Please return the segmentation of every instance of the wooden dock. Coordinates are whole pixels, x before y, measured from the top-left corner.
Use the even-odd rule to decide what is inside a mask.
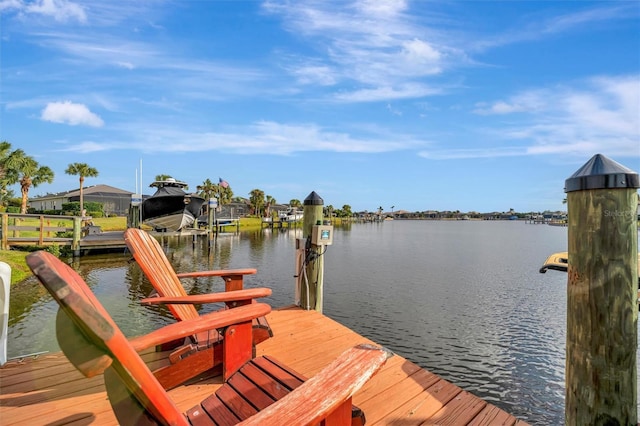
[[[74,369],[61,353],[40,355],[37,359],[10,362],[0,368],[0,421],[1,425],[117,425],[106,395],[102,376],[87,379]],[[354,403],[364,410],[368,425],[416,425],[420,424],[481,425],[526,425],[526,423],[412,363],[399,355],[394,355],[387,363],[354,397]],[[257,346],[257,355],[270,355],[310,378],[348,347],[361,343],[376,344],[316,311],[304,311],[298,308],[284,308],[270,312],[268,318],[275,336]],[[185,411],[220,387],[220,377],[202,379],[179,387],[169,392],[178,407]],[[165,353],[148,352],[143,357],[153,369],[167,362]]]

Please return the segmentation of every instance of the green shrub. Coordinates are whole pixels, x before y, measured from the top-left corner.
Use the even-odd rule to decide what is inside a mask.
[[[93,216],[93,214],[101,214],[101,218],[104,210],[102,203],[86,201],[84,203],[84,207],[87,212],[87,215]],[[75,202],[63,203],[62,205],[62,209],[67,215],[67,212],[71,212],[71,215],[80,215],[80,202]],[[97,215],[93,217],[98,217]]]
[[[71,231],[60,231],[56,233],[56,237],[61,238],[73,238],[73,231],[69,230]],[[59,221],[56,226],[59,227],[66,227],[70,224],[67,222],[65,222]]]
[[[46,251],[57,257],[60,257],[61,252],[61,248],[58,244],[54,244],[52,245],[46,246],[45,251]]]

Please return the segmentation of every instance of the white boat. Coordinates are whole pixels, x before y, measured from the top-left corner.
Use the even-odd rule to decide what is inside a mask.
[[[297,222],[302,220],[303,218],[303,212],[295,208],[291,208],[287,210],[279,212],[278,215],[280,221],[287,222]]]
[[[149,187],[156,187],[157,191],[153,195],[142,202],[142,220],[144,224],[151,226],[156,230],[165,231],[178,231],[193,224],[196,218],[200,213],[201,208],[205,200],[197,194],[187,194],[184,190],[187,186],[185,182],[176,181],[173,177],[165,180],[153,182]]]

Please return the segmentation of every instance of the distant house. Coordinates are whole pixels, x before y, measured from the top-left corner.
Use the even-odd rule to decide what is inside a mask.
[[[432,210],[428,210],[423,212],[424,213],[424,217],[430,219],[436,219],[440,217],[440,213],[438,211]]]
[[[250,214],[250,209],[248,200],[243,198],[242,201],[232,201],[231,203],[220,206],[216,212],[216,218],[236,218],[245,217]]]
[[[114,214],[119,216],[123,216],[127,215],[131,202],[132,192],[127,191],[106,185],[96,185],[83,188],[83,197],[85,202],[93,202],[102,203],[105,215]],[[38,211],[61,210],[64,203],[80,201],[80,189],[53,194],[49,194],[29,199],[29,206]]]

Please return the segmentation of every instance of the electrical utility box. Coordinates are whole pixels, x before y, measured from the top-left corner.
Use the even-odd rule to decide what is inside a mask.
[[[311,244],[318,246],[327,246],[332,244],[333,236],[333,225],[315,225],[312,227]]]

